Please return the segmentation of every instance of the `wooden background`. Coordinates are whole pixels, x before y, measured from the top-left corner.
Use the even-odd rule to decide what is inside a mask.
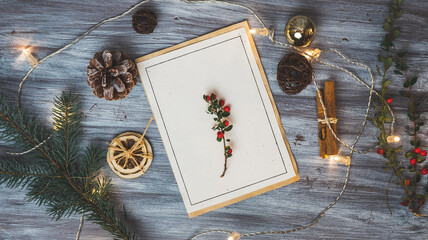
[[[124,180],[116,177],[105,164],[104,173],[113,179],[114,201],[126,208],[128,222],[142,239],[187,239],[198,232],[211,229],[225,229],[242,233],[269,230],[285,230],[307,224],[338,195],[344,181],[346,167],[318,158],[315,88],[311,85],[298,95],[288,96],[281,91],[276,82],[276,67],[281,58],[291,50],[272,45],[266,38],[255,36],[255,41],[302,178],[299,182],[192,219],[188,218],[155,123],[150,126],[147,136],[154,149],[155,158],[147,174],[135,180]],[[84,113],[84,143],[96,142],[104,144],[123,131],[142,131],[151,116],[151,112],[141,83],[123,100],[108,102],[94,96],[86,83],[86,67],[94,52],[106,49],[121,49],[133,59],[243,20],[249,20],[250,26],[259,27],[258,22],[245,10],[217,4],[191,5],[174,0],[158,0],[143,6],[156,12],[159,23],[153,34],[145,35],[135,33],[131,25],[131,15],[103,25],[77,44],[38,67],[25,84],[22,97],[23,107],[34,114],[50,128],[52,121],[50,115],[53,97],[65,90],[71,90],[80,96]],[[135,0],[107,0],[85,1],[46,0],[40,1],[0,1],[0,87],[7,100],[14,103],[19,82],[30,67],[20,53],[19,46],[33,46],[35,55],[40,59],[67,44],[99,21],[122,12],[138,2]],[[285,235],[265,235],[248,239],[428,239],[428,217],[418,218],[399,205],[402,195],[401,189],[393,184],[390,191],[391,216],[385,205],[385,191],[390,174],[383,169],[383,159],[374,153],[364,155],[356,154],[353,160],[349,185],[343,197],[325,216],[319,223],[310,229]],[[374,70],[380,43],[384,35],[382,27],[390,0],[350,0],[288,0],[250,0],[247,4],[256,10],[268,25],[275,25],[278,40],[284,40],[283,31],[286,21],[294,15],[301,14],[311,16],[317,25],[317,35],[312,47],[338,49],[346,55],[367,64]],[[79,223],[80,215],[54,222],[43,213],[45,209],[25,200],[25,191],[0,186],[0,239],[74,239]],[[407,50],[409,71],[413,75],[418,75],[420,80],[416,86],[416,96],[427,96],[428,72],[426,68],[428,49],[426,10],[428,1],[406,0],[403,5],[404,14],[399,23],[403,34],[397,42],[398,48]],[[318,80],[336,80],[338,135],[350,144],[362,122],[369,91],[342,73],[320,65],[314,65]],[[408,102],[398,95],[403,79],[392,77],[389,94],[394,100],[392,107],[399,115],[397,130],[405,139],[404,127],[408,124],[405,114]],[[109,234],[95,225],[85,222],[80,239],[110,239]],[[367,149],[375,144],[378,131],[369,125],[359,145],[359,149]],[[423,147],[427,147],[427,126],[422,131]],[[369,74],[350,68],[367,81]],[[225,239],[226,235],[213,235],[203,239]],[[346,155],[347,150],[341,146],[340,151]],[[428,108],[426,104],[420,108],[426,112]],[[428,214],[426,206],[422,212]]]

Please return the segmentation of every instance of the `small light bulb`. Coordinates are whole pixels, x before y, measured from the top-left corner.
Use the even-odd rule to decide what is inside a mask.
[[[310,50],[302,51],[303,55],[309,60],[311,61],[317,59],[321,54],[321,50],[317,48]]]
[[[227,240],[239,240],[241,236],[240,235],[240,234],[236,232],[232,232],[228,237]]]
[[[264,36],[268,36],[270,32],[269,33],[269,29],[265,28],[253,28],[248,31],[252,34],[255,34]]]
[[[340,162],[346,165],[349,165],[351,160],[349,156],[342,156],[336,155],[332,155],[331,154],[330,159],[337,162]]]
[[[300,32],[296,32],[295,31],[294,36],[296,39],[301,39],[302,38],[302,34]]]
[[[22,51],[24,55],[27,59],[30,65],[33,66],[37,65],[38,64],[38,60],[31,54],[31,52],[29,48],[24,48]]]
[[[395,143],[400,141],[400,137],[395,135],[392,135],[387,137],[387,142],[390,143]]]

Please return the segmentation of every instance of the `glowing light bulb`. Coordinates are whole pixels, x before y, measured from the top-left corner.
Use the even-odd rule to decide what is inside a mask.
[[[317,59],[321,54],[321,50],[317,48],[315,48],[315,49],[303,51],[303,55],[309,60],[311,61]]]
[[[24,55],[28,61],[31,66],[34,66],[38,64],[38,60],[32,55],[30,49],[28,48],[24,48],[22,51]]]
[[[270,31],[269,33],[269,29],[265,28],[253,28],[248,31],[252,34],[255,34],[265,36],[269,35]]]
[[[295,31],[294,36],[296,39],[301,39],[302,38],[302,34],[300,32],[296,32]]]
[[[239,240],[241,236],[237,232],[233,232],[228,236],[227,240]]]
[[[388,143],[392,143],[399,142],[400,141],[400,137],[395,135],[392,135],[387,137],[387,141]]]
[[[336,162],[340,162],[346,165],[349,165],[351,160],[349,156],[342,156],[336,155],[332,155],[328,157],[331,158],[329,159]]]

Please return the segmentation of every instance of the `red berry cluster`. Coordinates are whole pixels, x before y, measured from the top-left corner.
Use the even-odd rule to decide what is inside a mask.
[[[410,191],[415,191],[415,193],[411,195],[416,197],[411,199],[410,200],[407,196],[400,204],[404,206],[408,206],[409,205],[414,208],[420,208],[425,202],[425,197],[422,195],[416,194],[417,184],[421,179],[421,176],[428,174],[428,167],[422,165],[425,160],[426,160],[427,152],[426,150],[421,150],[419,146],[421,142],[417,141],[416,143],[412,141],[411,144],[415,146],[411,151],[406,152],[405,156],[410,159],[409,162],[410,164],[408,168],[409,172],[414,172],[414,178],[403,178],[403,185],[407,187]],[[382,155],[386,154],[383,148],[378,148],[377,151],[378,154]],[[389,103],[391,101],[386,101]]]
[[[225,101],[222,99],[218,100],[216,95],[213,92],[209,95],[203,95],[203,99],[209,104],[207,111],[208,114],[215,115],[214,119],[215,123],[214,127],[212,129],[217,132],[216,140],[219,142],[223,142],[224,148],[224,153],[225,159],[224,170],[221,176],[222,178],[226,172],[227,166],[227,159],[232,157],[232,150],[230,146],[226,145],[226,142],[230,142],[230,139],[225,139],[225,133],[232,129],[233,125],[230,125],[229,121],[223,118],[230,116],[230,110],[231,110],[230,106],[225,106]]]
[[[399,203],[404,206],[408,206],[409,202],[410,201],[406,200]]]
[[[422,150],[418,147],[414,148],[413,151],[406,152],[406,157],[411,157],[410,162],[411,167],[409,168],[412,170],[417,171],[417,163],[423,163],[425,160],[427,155],[427,151],[426,150]],[[428,174],[428,170],[427,167],[423,167],[420,171],[421,174],[424,175]]]
[[[425,197],[422,195],[416,194],[417,184],[421,179],[421,176],[428,174],[428,168],[423,166],[417,166],[422,164],[426,160],[427,152],[426,150],[421,150],[419,146],[419,141],[411,144],[418,146],[411,150],[405,153],[405,157],[410,158],[409,162],[410,164],[408,168],[410,172],[414,172],[414,179],[407,178],[403,180],[405,185],[408,187],[413,187],[415,192],[415,199],[409,199],[407,198],[399,204],[408,207],[409,203],[413,203],[413,208],[419,209],[425,202]],[[417,198],[417,203],[415,202]],[[409,201],[412,200],[412,202]]]

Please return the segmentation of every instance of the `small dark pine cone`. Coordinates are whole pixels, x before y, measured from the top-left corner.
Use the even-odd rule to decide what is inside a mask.
[[[135,13],[132,18],[132,23],[134,30],[138,33],[144,34],[148,34],[153,32],[157,25],[157,19],[155,14],[151,11],[150,10],[142,9]]]
[[[303,56],[294,52],[289,54],[285,55],[279,63],[277,69],[277,80],[280,87],[285,93],[290,95],[299,93],[304,89],[311,83],[312,79],[312,67],[309,61]]]
[[[103,52],[97,52],[89,62],[87,69],[87,77],[88,75],[87,83],[92,89],[94,94],[100,98],[104,98],[107,100],[115,100],[123,98],[130,93],[130,91],[137,83],[137,70],[135,65],[131,59],[124,53],[118,50],[111,52],[108,49]]]

